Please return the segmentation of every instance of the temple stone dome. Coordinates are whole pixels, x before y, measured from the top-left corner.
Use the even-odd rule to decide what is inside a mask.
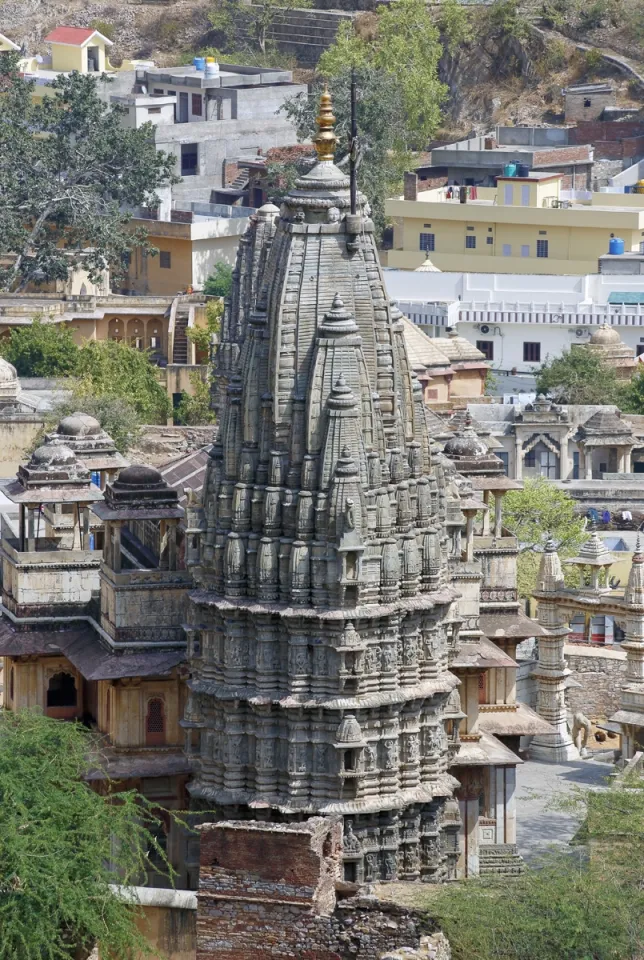
[[[62,444],[47,444],[36,448],[32,454],[30,463],[35,466],[40,465],[68,465],[76,462],[76,458],[74,452],[68,447]]]
[[[616,329],[606,324],[604,324],[592,333],[589,343],[593,345],[608,346],[606,345],[621,344],[621,339],[619,333]]]
[[[444,447],[444,454],[449,458],[455,457],[460,458],[474,458],[487,455],[488,449],[485,443],[475,434],[473,430],[468,431],[457,435],[447,441]]]
[[[336,733],[336,742],[341,743],[360,743],[363,738],[362,730],[356,718],[353,714],[349,714],[344,717],[339,726]]]
[[[101,433],[101,427],[98,420],[86,414],[80,412],[76,412],[60,420],[57,430],[58,435],[73,437],[94,436]]]
[[[114,486],[125,487],[140,487],[155,486],[165,483],[159,470],[150,466],[138,464],[134,464],[122,470],[119,475],[118,480],[116,480]]]
[[[441,270],[433,263],[428,254],[425,260],[419,267],[415,268],[415,272],[441,272]]]
[[[17,382],[18,378],[16,368],[2,357],[0,357],[0,384],[5,384],[14,382]]]

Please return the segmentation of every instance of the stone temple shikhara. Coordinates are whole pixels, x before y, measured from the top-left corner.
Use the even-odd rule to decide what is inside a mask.
[[[322,96],[315,168],[298,180],[280,208],[264,205],[242,242],[216,360],[215,387],[221,422],[204,489],[201,548],[189,618],[190,695],[184,725],[195,730],[192,799],[232,819],[302,820],[314,814],[343,814],[345,880],[407,879],[442,880],[456,875],[460,818],[453,796],[459,782],[447,771],[454,749],[445,730],[465,716],[454,693],[459,682],[447,667],[460,624],[449,564],[461,557],[461,539],[448,526],[448,512],[459,531],[466,517],[449,503],[443,465],[432,462],[426,407],[409,367],[400,312],[387,296],[367,200],[359,193],[356,212],[350,212],[350,180],[334,163],[335,136],[329,95]]]

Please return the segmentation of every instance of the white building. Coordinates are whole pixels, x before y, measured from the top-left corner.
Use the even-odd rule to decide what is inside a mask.
[[[606,324],[616,327],[623,342],[634,349],[637,356],[644,353],[644,275],[599,273],[579,276],[427,272],[429,271],[386,270],[387,289],[404,313],[433,336],[445,336],[447,327],[454,328],[483,352],[495,370],[531,373],[548,358],[556,356],[573,344],[585,343],[599,326]]]

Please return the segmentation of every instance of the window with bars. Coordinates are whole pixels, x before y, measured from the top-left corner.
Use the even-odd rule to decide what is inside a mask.
[[[165,269],[171,269],[171,252],[167,251],[160,251],[159,256],[159,262],[160,268]]]
[[[419,245],[421,251],[430,252],[435,250],[435,233],[420,233],[420,240]]]
[[[477,349],[483,353],[486,360],[490,361],[494,359],[494,344],[492,340],[477,340],[476,345]]]
[[[150,746],[161,745],[165,745],[165,719],[164,704],[162,698],[153,698],[148,701],[146,717],[146,745]]]
[[[465,245],[466,249],[476,249],[476,237],[472,235],[466,235],[465,240]]]
[[[524,362],[531,362],[536,363],[540,362],[540,350],[541,346],[540,342],[524,342],[523,347],[523,358]]]
[[[201,95],[192,93],[192,101],[191,105],[192,109],[192,114],[198,116],[202,116],[203,110],[203,100]]]
[[[538,258],[548,258],[548,240],[538,239],[536,244],[537,250],[536,250]]]

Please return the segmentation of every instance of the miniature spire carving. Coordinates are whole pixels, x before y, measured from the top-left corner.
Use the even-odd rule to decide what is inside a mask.
[[[320,99],[319,113],[316,119],[318,131],[314,141],[319,162],[329,161],[333,163],[338,139],[334,131],[336,119],[333,113],[331,96],[326,85]]]
[[[644,553],[642,553],[640,537],[638,534],[627,585],[624,596],[624,602],[636,606],[644,606]]]
[[[550,592],[556,592],[563,584],[564,579],[560,559],[558,555],[554,541],[550,538],[546,544],[541,560],[537,582],[538,590],[545,593]]]

